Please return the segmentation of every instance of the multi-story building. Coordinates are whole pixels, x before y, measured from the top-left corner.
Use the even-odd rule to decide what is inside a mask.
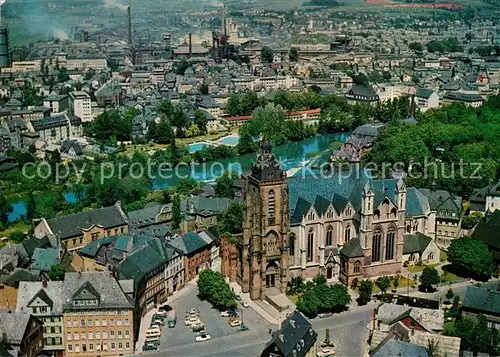
[[[500,209],[500,182],[484,187],[473,194],[470,199],[470,208],[471,212],[479,212],[484,213],[488,211],[493,212],[498,209]]]
[[[53,114],[61,113],[67,111],[68,109],[68,96],[66,95],[53,95],[47,97],[43,99],[43,106],[49,108]]]
[[[34,235],[39,238],[46,236],[54,236],[67,248],[70,253],[81,248],[93,241],[106,236],[116,235],[128,232],[127,218],[118,201],[115,205],[70,215],[56,217],[48,220],[44,218],[37,224],[34,231]]]
[[[423,112],[430,109],[438,108],[440,102],[439,95],[434,91],[430,89],[422,88],[418,88],[415,94],[416,103],[418,108]]]
[[[460,91],[451,91],[453,92],[448,92],[444,95],[443,102],[444,105],[456,103],[461,103],[468,107],[478,108],[482,106],[485,101],[486,100],[477,93],[464,92]]]
[[[49,143],[59,143],[71,137],[80,137],[83,135],[83,131],[81,119],[73,116],[69,116],[65,113],[62,113],[39,120],[31,121],[31,125],[34,131],[39,135],[40,139]]]
[[[62,294],[65,356],[113,356],[134,354],[134,319],[133,314],[134,306],[122,289],[125,284],[132,285],[126,281],[118,281],[108,272],[79,272],[75,273],[66,273],[64,281]]]
[[[165,288],[167,296],[171,295],[176,291],[182,288],[185,284],[184,279],[185,275],[184,262],[184,258],[181,253],[174,249],[167,266],[165,270]]]
[[[202,269],[210,268],[211,264],[211,248],[213,243],[209,243],[198,234],[194,232],[188,232],[188,233],[175,237],[168,242],[168,246],[173,248],[183,254],[184,260],[185,282],[188,282],[196,277],[196,276]]]
[[[42,280],[42,282],[20,282],[18,293],[16,312],[29,313],[38,318],[43,322],[43,332],[44,346],[43,350],[58,356],[63,356],[64,349],[63,340],[64,338],[62,302],[63,290],[63,281],[50,281]]]
[[[85,92],[80,91],[70,93],[69,100],[69,109],[71,114],[79,118],[84,122],[88,122],[92,121],[92,117],[91,98],[89,94]]]
[[[43,348],[43,344],[42,321],[28,313],[18,313],[0,312],[0,336],[2,336],[2,345],[4,345],[7,353],[14,356],[33,357],[39,356]]]
[[[357,103],[364,103],[372,105],[376,105],[380,100],[378,95],[371,87],[363,85],[354,85],[346,92],[345,97],[349,103],[353,105]]]

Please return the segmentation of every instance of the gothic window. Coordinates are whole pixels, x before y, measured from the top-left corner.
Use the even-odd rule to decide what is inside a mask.
[[[313,221],[315,219],[315,215],[314,212],[311,211],[308,216],[308,220],[311,221]]]
[[[380,212],[378,209],[374,211],[374,220],[379,220],[380,218]]]
[[[307,262],[312,262],[313,260],[314,242],[314,233],[313,229],[310,229],[308,233],[307,250]]]
[[[289,239],[289,254],[290,256],[294,256],[295,246],[295,240],[296,238],[294,233],[291,233]]]
[[[331,246],[332,244],[333,227],[330,225],[329,227],[328,225],[326,236],[326,246]]]
[[[397,214],[397,212],[396,208],[394,208],[391,210],[391,214],[392,218],[396,218]]]
[[[358,261],[357,260],[354,264],[354,273],[356,274],[360,273],[361,265],[362,264]]]
[[[345,228],[344,241],[346,244],[349,240],[350,242],[351,234],[351,230],[350,226],[348,226]]]
[[[381,249],[382,233],[379,229],[374,233],[372,243],[372,262],[377,262],[381,260],[381,253],[380,255]]]
[[[348,216],[348,217],[352,215],[352,210],[349,206],[346,210],[346,216]]]
[[[334,217],[334,213],[332,209],[330,209],[327,213],[327,218],[330,219]]]
[[[274,190],[270,190],[268,196],[268,217],[270,222],[274,223],[275,213],[275,195]]]
[[[433,260],[434,258],[434,253],[432,252],[431,251],[428,255],[428,260]]]
[[[394,259],[395,238],[395,233],[393,228],[391,228],[388,232],[386,238],[386,254],[385,258],[386,260],[390,260]]]

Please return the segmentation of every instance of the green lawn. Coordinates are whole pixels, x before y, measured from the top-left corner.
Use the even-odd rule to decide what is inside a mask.
[[[460,277],[455,274],[446,271],[445,270],[441,276],[441,283],[450,282],[452,283],[457,282],[464,281],[465,279]]]
[[[18,221],[9,225],[9,227],[2,231],[0,231],[0,237],[4,237],[5,236],[9,237],[14,231],[20,231],[24,232],[29,231],[30,227],[30,225],[22,221]]]
[[[431,267],[435,267],[438,265],[436,264],[433,264],[429,265],[416,265],[407,267],[406,269],[411,272],[414,273],[423,271],[426,266]]]
[[[297,305],[299,299],[299,295],[287,295],[287,298],[291,301],[296,305]]]
[[[447,253],[444,251],[440,251],[440,262],[446,262],[448,259]]]

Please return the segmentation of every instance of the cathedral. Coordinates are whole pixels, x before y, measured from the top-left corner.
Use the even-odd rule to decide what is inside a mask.
[[[271,149],[271,145],[267,140],[263,140],[250,172],[245,175],[244,199],[245,211],[242,236],[237,240],[233,262],[227,263],[234,267],[231,279],[237,281],[242,287],[242,292],[249,292],[252,299],[263,299],[268,289],[275,288],[284,294],[288,282],[294,277],[299,276],[309,280],[319,273],[324,275],[328,281],[340,281],[348,285],[355,279],[373,278],[378,276],[399,274],[403,263],[405,235],[420,234],[435,237],[435,212],[431,211],[427,197],[416,188],[407,188],[401,179],[372,179],[366,170],[353,165],[351,171],[340,171],[324,177],[313,172],[306,173],[302,170],[289,178],[281,168]]]

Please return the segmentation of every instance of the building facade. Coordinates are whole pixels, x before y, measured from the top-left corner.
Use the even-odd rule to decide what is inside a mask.
[[[80,90],[79,92],[74,92],[70,93],[69,102],[70,113],[75,116],[79,118],[84,122],[88,122],[92,121],[92,117],[91,98],[89,94]]]

